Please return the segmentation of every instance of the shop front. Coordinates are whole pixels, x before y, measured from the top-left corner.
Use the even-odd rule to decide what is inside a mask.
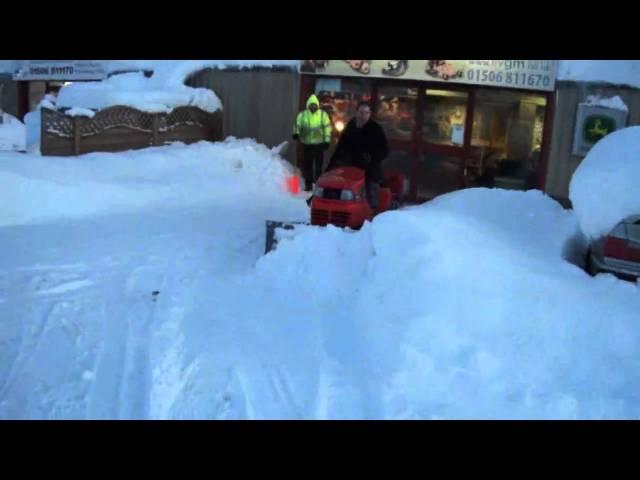
[[[423,201],[441,194],[472,186],[481,186],[514,189],[544,188],[545,169],[550,141],[556,62],[543,60],[306,60],[302,64],[301,106],[311,93],[317,93],[323,107],[331,114],[336,138],[354,113],[357,103],[362,100],[370,101],[375,107],[375,118],[386,130],[391,152],[383,168],[401,170],[410,179],[412,200]]]

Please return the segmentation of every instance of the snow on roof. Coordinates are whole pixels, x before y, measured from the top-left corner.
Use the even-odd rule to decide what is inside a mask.
[[[298,70],[300,60],[112,60],[106,62],[106,69],[108,73],[131,70],[161,71],[167,69],[172,70],[177,77],[182,77],[183,81],[191,74],[199,70],[210,68],[224,69],[233,68],[251,68],[260,67],[264,68],[277,67],[288,67]]]
[[[14,72],[16,61],[14,60],[0,60],[0,74],[11,74]]]
[[[297,68],[299,60],[114,60],[107,62],[106,70],[111,73],[119,72],[100,82],[91,82],[73,83],[62,88],[59,94],[58,107],[69,108],[78,107],[88,109],[101,109],[116,105],[124,105],[150,112],[167,112],[178,106],[194,106],[210,112],[222,109],[222,104],[214,92],[205,88],[194,88],[184,85],[187,78],[195,72],[208,68],[253,67],[266,67],[283,66]],[[153,71],[149,78],[143,72]]]
[[[180,81],[189,69],[185,67],[179,68],[177,72],[168,65],[147,79],[142,72],[124,73],[110,77],[100,82],[89,82],[73,83],[62,88],[58,94],[57,107],[70,108],[76,107],[98,110],[117,105],[129,106],[141,110],[151,112],[168,112],[179,106],[195,106],[212,113],[223,108],[219,99],[212,90],[204,88],[193,88],[185,85]]]
[[[601,82],[616,85],[625,85],[640,88],[640,60],[560,60],[558,66],[557,81]]]
[[[620,110],[627,112],[629,111],[627,106],[624,102],[619,96],[609,97],[605,98],[598,95],[591,95],[587,97],[587,98],[585,103],[591,106],[599,106],[613,109]]]

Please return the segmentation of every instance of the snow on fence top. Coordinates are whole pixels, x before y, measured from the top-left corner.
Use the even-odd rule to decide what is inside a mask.
[[[222,104],[214,92],[205,88],[193,88],[185,85],[186,79],[194,73],[207,68],[216,68],[287,67],[297,69],[299,60],[128,60],[108,61],[106,70],[111,73],[120,72],[100,82],[86,82],[69,84],[61,89],[57,103],[58,108],[80,108],[98,110],[117,105],[132,107],[147,112],[169,112],[174,108],[181,106],[194,106],[211,113],[222,109]],[[150,77],[145,76],[144,71],[154,72]]]

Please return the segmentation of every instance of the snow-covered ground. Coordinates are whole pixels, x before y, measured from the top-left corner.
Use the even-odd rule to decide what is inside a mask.
[[[604,275],[591,278],[577,266],[585,247],[576,216],[540,192],[473,189],[445,195],[429,203],[383,214],[357,232],[306,226],[291,240],[282,240],[277,250],[263,257],[265,219],[304,220],[309,214],[303,195],[292,196],[282,188],[288,169],[275,153],[249,140],[230,140],[217,144],[178,145],[116,154],[91,154],[69,159],[10,153],[0,154],[0,351],[0,418],[316,418],[638,418],[640,382],[638,313],[640,302],[639,286]]]

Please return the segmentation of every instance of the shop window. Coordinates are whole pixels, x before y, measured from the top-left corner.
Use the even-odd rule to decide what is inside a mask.
[[[541,151],[546,99],[542,96],[506,91],[481,90],[476,93],[471,144],[475,151],[475,155],[479,160],[478,183],[484,186],[494,186],[504,188],[531,188],[535,186],[539,163],[539,156]]]
[[[426,89],[426,101],[424,110],[422,134],[423,140],[428,143],[453,146],[463,146],[464,140],[464,128],[466,116],[468,94],[465,92],[442,90]]]
[[[384,129],[389,139],[400,140],[411,140],[415,124],[415,115],[418,89],[394,86],[381,86],[378,91],[379,105],[376,114],[376,120]]]
[[[334,136],[338,136],[344,129],[349,120],[354,116],[358,102],[363,101],[370,101],[371,97],[371,81],[362,79],[346,79],[318,78],[316,82],[316,94],[318,97],[322,108],[329,113],[334,129]]]

